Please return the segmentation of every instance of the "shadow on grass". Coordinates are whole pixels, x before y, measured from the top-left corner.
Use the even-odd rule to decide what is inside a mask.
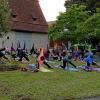
[[[13,100],[34,100],[36,99],[32,99],[31,95],[20,94],[16,95],[16,96],[11,99]]]

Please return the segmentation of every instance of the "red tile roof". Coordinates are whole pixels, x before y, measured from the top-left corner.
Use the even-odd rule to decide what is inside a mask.
[[[12,25],[12,29],[14,30],[25,31],[36,32],[47,33],[48,29],[48,26],[43,14],[39,4],[38,0],[8,0],[8,4],[9,3],[12,14],[12,22],[11,20]]]
[[[51,21],[47,22],[49,27],[57,23],[55,22],[57,21]]]

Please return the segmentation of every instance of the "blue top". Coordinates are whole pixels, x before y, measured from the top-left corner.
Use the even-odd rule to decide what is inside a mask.
[[[85,59],[85,61],[90,63],[91,65],[93,62],[93,56],[92,55],[88,55]]]

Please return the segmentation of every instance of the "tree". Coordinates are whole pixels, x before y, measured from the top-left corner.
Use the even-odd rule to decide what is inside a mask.
[[[97,13],[87,19],[78,29],[77,33],[82,33],[80,34],[85,36],[84,37],[88,39],[95,38],[96,38],[100,39],[100,12]]]
[[[100,9],[100,0],[66,0],[65,3],[65,7],[67,8],[74,4],[82,5],[86,5],[87,9],[88,11],[89,9],[92,13],[96,13],[96,8],[98,8],[99,7]]]
[[[81,24],[87,19],[88,19],[90,15],[87,13],[90,13],[86,10],[86,6],[80,5],[82,6],[79,6],[75,4],[76,5],[72,5],[72,6],[68,8],[66,12],[60,14],[60,16],[58,16],[56,23],[56,25],[50,28],[49,31],[49,35],[50,39],[54,39],[52,40],[59,39],[63,39],[69,37],[76,40],[74,41],[76,41],[80,38],[80,34],[77,34],[76,31]],[[64,32],[64,29],[68,29],[67,33],[65,30]]]
[[[6,34],[10,29],[10,11],[9,6],[7,0],[0,0],[0,36],[2,36]]]
[[[86,10],[86,6],[74,4],[75,5],[70,6],[67,10],[66,12],[60,14],[57,19],[56,24],[54,26],[50,27],[49,32],[49,36],[51,40],[63,39],[70,38],[72,41],[77,42],[82,42],[89,41],[89,43],[91,38],[96,38],[100,39],[100,8],[96,9],[97,13],[95,13],[92,15],[90,15],[90,11],[88,11]],[[64,31],[64,29],[66,29],[69,31]]]
[[[56,24],[55,24],[49,28],[49,36],[50,40],[54,40],[61,39],[63,38],[65,34],[64,35],[63,30],[65,25],[66,19],[66,13],[60,13],[60,16],[58,16],[58,20],[56,22]]]

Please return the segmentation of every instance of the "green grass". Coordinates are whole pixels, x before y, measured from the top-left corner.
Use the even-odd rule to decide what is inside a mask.
[[[14,71],[4,72],[0,72],[0,100],[59,100],[76,99],[85,97],[96,96],[100,95],[100,73],[98,72],[81,72],[83,71],[77,72],[73,72],[65,71],[61,69],[51,69],[55,72],[48,73],[36,72],[37,73],[28,72]],[[21,66],[25,66],[25,64],[20,64]],[[78,61],[77,65],[81,64]],[[55,65],[59,63],[57,62],[56,62]],[[33,60],[32,62],[34,62]],[[28,99],[25,99],[26,98]]]

